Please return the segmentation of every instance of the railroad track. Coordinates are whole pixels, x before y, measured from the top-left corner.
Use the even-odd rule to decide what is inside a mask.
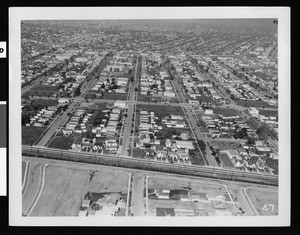
[[[158,171],[177,172],[175,173],[186,175],[196,175],[211,178],[225,179],[230,180],[261,183],[261,184],[278,185],[278,175],[266,174],[254,172],[250,172],[234,169],[228,169],[212,166],[186,165],[170,163],[150,161],[151,160],[143,159],[131,158],[127,156],[101,155],[95,153],[79,152],[57,149],[53,149],[42,147],[22,145],[22,152],[25,154],[41,157],[55,158],[56,159],[84,162],[107,165],[118,165],[122,164],[129,168],[135,168],[142,169],[149,168]]]

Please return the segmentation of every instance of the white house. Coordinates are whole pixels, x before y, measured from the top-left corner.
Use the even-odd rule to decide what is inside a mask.
[[[69,102],[69,98],[60,98],[58,101],[59,104],[68,104]]]
[[[195,149],[194,148],[192,141],[181,141],[177,140],[175,141],[176,143],[177,148],[186,148],[191,150]]]

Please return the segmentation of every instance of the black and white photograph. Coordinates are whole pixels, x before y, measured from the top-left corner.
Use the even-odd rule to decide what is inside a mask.
[[[36,8],[10,8],[10,20],[9,63],[11,68],[9,81],[10,109],[10,166],[10,224],[15,225],[109,225],[188,225],[281,225],[289,223],[290,211],[290,73],[289,8],[279,7],[206,8],[196,7],[152,7]]]

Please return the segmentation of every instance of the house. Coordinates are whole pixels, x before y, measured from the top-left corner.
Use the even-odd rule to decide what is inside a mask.
[[[213,115],[213,110],[211,109],[206,109],[205,112],[206,115]]]
[[[191,150],[195,149],[194,148],[192,141],[181,141],[177,140],[175,141],[176,143],[177,148],[182,148],[186,149],[184,148]]]
[[[236,150],[227,150],[225,151],[219,151],[221,152],[225,152],[228,156],[230,159],[242,160],[242,158]]]
[[[90,205],[90,200],[86,199],[85,198],[82,202],[82,208],[88,208]]]
[[[244,163],[242,161],[238,160],[237,160],[234,165],[234,166],[238,168],[243,167]]]
[[[255,107],[251,107],[248,109],[248,113],[249,112],[251,116],[258,117],[259,113],[259,112]]]
[[[218,201],[222,201],[225,202],[225,196],[217,192],[208,192],[206,193],[209,201],[214,201],[214,200]]]
[[[167,192],[162,192],[164,191],[160,188],[156,189],[155,188],[155,193],[158,198],[161,199],[169,199],[169,193]]]
[[[192,209],[182,209],[176,208],[174,209],[175,213],[175,216],[195,216],[194,210]]]
[[[224,201],[216,200],[212,200],[214,201],[211,201],[213,208],[218,209],[226,209],[226,206]]]
[[[68,104],[69,102],[69,98],[60,98],[58,101],[59,104]]]
[[[180,201],[187,202],[189,201],[189,196],[184,194],[180,194]]]
[[[176,157],[176,160],[178,160],[178,156],[177,152],[173,151],[168,151],[168,157],[172,158],[173,162]]]
[[[172,114],[170,115],[171,119],[178,120],[183,120],[183,116],[179,115],[176,115]]]
[[[190,193],[190,201],[195,202],[200,202],[201,201],[200,194],[195,192],[194,193]]]
[[[270,148],[263,145],[257,145],[256,148],[256,150],[258,153],[271,152],[271,149]]]
[[[83,210],[79,210],[78,217],[86,217],[87,215],[87,211]]]
[[[157,152],[156,150],[157,156],[157,158],[164,159],[167,157],[167,152],[162,150],[158,150]]]
[[[189,104],[195,105],[199,105],[199,101],[196,99],[192,98],[189,100]]]
[[[78,138],[76,138],[71,146],[72,149],[81,148],[83,143],[82,140],[84,138],[80,137]]]
[[[172,144],[170,139],[166,139],[165,142],[165,144],[167,148],[171,148],[171,144]]]
[[[124,109],[128,106],[127,105],[126,101],[120,100],[116,100],[114,104],[115,107],[119,107],[123,109]]]
[[[270,158],[277,160],[278,160],[278,154],[274,153],[270,153]]]
[[[244,160],[244,165],[249,168],[251,169],[255,169],[256,167],[256,161],[252,159],[251,159],[248,161]]]
[[[180,134],[180,138],[183,140],[188,140],[190,136],[189,133],[183,132]]]
[[[170,98],[175,97],[175,93],[171,91],[166,91],[162,94],[164,94],[164,96],[168,97],[172,97]]]
[[[140,134],[139,139],[140,142],[143,143],[149,143],[151,139],[150,140],[150,135],[148,134]]]

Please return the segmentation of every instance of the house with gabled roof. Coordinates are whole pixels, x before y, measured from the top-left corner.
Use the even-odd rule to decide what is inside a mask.
[[[238,168],[240,168],[244,166],[244,162],[240,161],[242,160],[237,160],[236,162],[235,160],[234,166]]]
[[[244,160],[244,162],[245,166],[249,168],[254,169],[256,168],[256,159],[255,161],[252,157],[251,159],[247,161],[248,160]]]
[[[159,150],[156,151],[157,157],[157,158],[162,159],[166,159],[167,155],[167,151]]]
[[[213,208],[218,209],[226,209],[226,207],[225,202],[218,200],[215,200],[211,201]]]
[[[208,192],[206,193],[209,201],[218,200],[216,201],[221,201],[225,202],[225,196],[221,193],[213,191],[212,192]]]
[[[172,158],[173,161],[175,159],[178,160],[178,153],[174,151],[168,151],[168,157]]]

